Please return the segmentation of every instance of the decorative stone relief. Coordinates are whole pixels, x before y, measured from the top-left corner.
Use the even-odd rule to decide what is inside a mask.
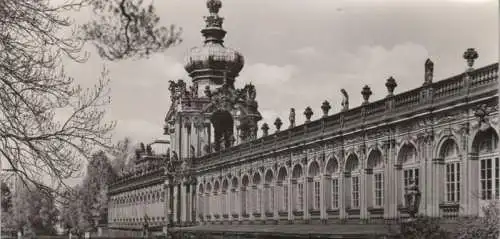
[[[447,112],[437,115],[436,116],[435,122],[437,125],[451,122],[466,118],[468,116],[466,111],[447,111]]]

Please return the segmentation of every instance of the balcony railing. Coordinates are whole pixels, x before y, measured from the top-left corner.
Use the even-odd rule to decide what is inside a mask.
[[[376,123],[382,120],[393,119],[403,114],[411,112],[417,108],[421,109],[431,106],[437,107],[443,102],[449,102],[455,100],[460,100],[471,94],[479,94],[483,92],[492,92],[497,91],[498,77],[498,62],[475,70],[471,72],[464,73],[411,90],[342,112],[285,130],[248,142],[232,147],[221,152],[216,152],[197,158],[194,162],[198,169],[206,169],[219,164],[246,158],[257,157],[261,154],[269,153],[277,149],[281,149],[287,146],[291,147],[306,142],[310,142],[321,135],[334,133],[340,130],[345,131],[359,126]]]

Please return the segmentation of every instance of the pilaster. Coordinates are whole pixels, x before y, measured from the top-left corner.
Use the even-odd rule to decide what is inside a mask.
[[[326,215],[327,204],[326,201],[326,177],[323,175],[321,175],[320,178],[320,218],[321,220],[325,220],[327,218]]]

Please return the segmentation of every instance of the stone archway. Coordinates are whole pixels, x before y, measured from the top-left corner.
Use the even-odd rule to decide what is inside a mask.
[[[233,133],[234,121],[232,115],[227,111],[215,111],[211,116],[210,120],[214,128],[214,147],[216,151],[220,151],[221,147],[221,144],[223,144],[225,148],[229,148],[234,141],[233,137]]]

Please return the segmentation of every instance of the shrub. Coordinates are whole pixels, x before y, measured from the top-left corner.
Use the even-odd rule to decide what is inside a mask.
[[[500,235],[500,220],[499,218],[500,214],[500,210],[498,207],[498,202],[491,201],[488,205],[483,208],[484,216],[482,217],[469,218],[461,220],[459,229],[457,235],[456,239],[474,239],[478,238],[485,239],[498,239]]]

